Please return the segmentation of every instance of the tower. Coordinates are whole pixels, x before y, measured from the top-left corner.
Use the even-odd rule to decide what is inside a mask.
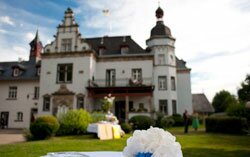
[[[150,49],[152,54],[154,54],[154,69],[153,78],[155,86],[154,94],[154,98],[155,110],[162,112],[168,115],[172,115],[173,113],[177,113],[177,90],[176,65],[175,48],[174,46],[175,40],[172,36],[170,28],[164,24],[163,19],[164,11],[160,7],[155,11],[157,20],[155,27],[152,28],[150,38],[146,42],[148,49]]]
[[[38,31],[37,29],[35,37],[30,43],[30,54],[29,61],[31,62],[35,62],[35,63],[41,59],[41,54],[43,46],[42,43],[39,38]]]

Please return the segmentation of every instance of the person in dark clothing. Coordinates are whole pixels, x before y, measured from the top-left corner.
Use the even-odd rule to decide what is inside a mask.
[[[184,132],[184,133],[188,133],[189,117],[188,112],[186,109],[185,112],[183,113],[184,125],[184,129],[185,127]]]

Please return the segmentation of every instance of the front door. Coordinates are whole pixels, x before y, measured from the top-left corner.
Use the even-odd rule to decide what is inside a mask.
[[[9,112],[1,112],[1,122],[0,120],[1,124],[1,128],[7,128],[8,126],[8,124]]]
[[[37,108],[32,108],[31,111],[30,121],[31,123],[34,122],[38,112]]]
[[[125,101],[116,101],[115,104],[115,114],[119,121],[120,122],[125,122]]]

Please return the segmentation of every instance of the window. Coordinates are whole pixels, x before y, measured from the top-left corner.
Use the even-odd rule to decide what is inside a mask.
[[[71,83],[72,81],[73,68],[73,64],[58,64],[57,71],[57,83]]]
[[[115,77],[116,73],[115,75],[115,69],[107,69],[106,72],[106,86],[115,86],[115,82],[116,76]]]
[[[9,88],[9,94],[8,98],[11,99],[16,99],[17,97],[17,87],[16,86],[12,86],[10,87]]]
[[[72,39],[62,39],[61,44],[61,51],[64,52],[71,51],[72,43]]]
[[[166,100],[159,100],[159,111],[167,115],[168,115],[168,101]]]
[[[14,78],[15,77],[19,76],[20,72],[19,74],[19,69],[18,68],[14,68],[13,73]]]
[[[84,109],[84,97],[83,96],[79,96],[78,98],[77,96],[77,109],[82,109],[80,108]]]
[[[167,77],[165,76],[159,76],[158,79],[158,86],[159,90],[167,90]]]
[[[39,87],[35,87],[34,90],[34,99],[38,99],[39,97]]]
[[[50,98],[51,97],[48,96],[44,97],[43,104],[43,111],[49,111],[50,109]]]
[[[37,67],[37,76],[40,76],[41,70],[41,68],[39,67]]]
[[[132,79],[134,80],[141,81],[142,79],[142,69],[132,69]]]
[[[130,101],[129,104],[129,110],[130,112],[134,112],[135,110],[134,106],[133,101]]]
[[[176,90],[175,79],[176,78],[172,76],[171,79],[171,90]]]
[[[124,46],[122,47],[121,48],[121,54],[127,54],[129,51],[129,47],[128,46]]]
[[[173,114],[176,114],[177,112],[177,105],[176,100],[172,100],[172,108]]]
[[[99,50],[99,55],[104,55],[106,50],[106,48],[104,47],[100,47]]]
[[[165,59],[165,55],[163,54],[159,54],[158,57],[158,63],[159,65],[163,65],[166,64]]]
[[[0,69],[0,76],[2,76],[4,72],[5,71],[1,69],[1,66]]]
[[[23,121],[23,113],[21,112],[17,112],[17,120],[15,121]]]

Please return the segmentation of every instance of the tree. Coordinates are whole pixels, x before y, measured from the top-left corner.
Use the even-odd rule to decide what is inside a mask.
[[[215,112],[225,112],[228,107],[233,104],[236,104],[237,102],[237,101],[234,95],[231,95],[230,92],[223,90],[217,93],[216,94],[213,99],[212,104],[215,109]]]
[[[238,91],[238,96],[240,101],[245,102],[250,101],[250,75],[249,73],[246,77],[245,81],[241,83],[241,87]]]

